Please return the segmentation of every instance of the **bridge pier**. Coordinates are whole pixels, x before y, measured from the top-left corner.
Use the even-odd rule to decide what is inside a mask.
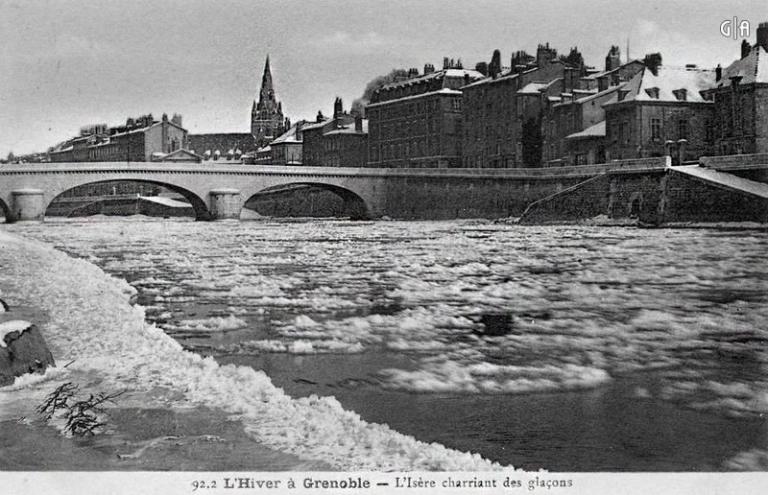
[[[43,220],[45,213],[44,191],[37,189],[26,188],[11,191],[10,218],[6,219],[9,223],[19,221],[35,221],[39,222]]]
[[[236,189],[223,188],[210,190],[210,211],[212,220],[235,219],[239,219],[242,207],[242,203],[240,191]]]

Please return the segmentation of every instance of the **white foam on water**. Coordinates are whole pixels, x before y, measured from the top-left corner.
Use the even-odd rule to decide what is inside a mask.
[[[182,319],[174,324],[168,323],[162,326],[168,330],[181,331],[218,332],[228,331],[246,328],[248,324],[245,320],[233,315],[229,315],[225,317],[216,316],[202,319]]]
[[[168,400],[173,405],[202,405],[222,409],[242,420],[253,438],[269,446],[307,459],[322,460],[337,468],[349,470],[387,469],[408,470],[486,470],[500,467],[474,454],[458,452],[437,444],[427,444],[396,432],[385,425],[366,423],[354,412],[344,410],[338,401],[330,397],[293,399],[274,386],[264,373],[251,368],[231,365],[221,366],[213,360],[183,350],[179,344],[157,327],[146,323],[143,309],[129,304],[126,296],[130,291],[127,283],[109,276],[90,263],[73,259],[44,245],[19,239],[0,232],[0,260],[6,265],[11,264],[14,289],[49,312],[51,320],[44,327],[46,339],[56,351],[58,360],[73,361],[71,373],[88,374],[105,389],[129,388],[134,392],[172,391]],[[181,393],[184,399],[170,399]]]
[[[418,392],[427,392],[444,393],[448,392],[469,393],[513,394],[591,388],[608,382],[611,378],[605,370],[569,364],[558,366],[524,366],[498,365],[487,363],[462,364],[452,360],[428,365],[414,371],[395,369],[387,369],[380,372],[384,380],[384,386],[388,388]]]

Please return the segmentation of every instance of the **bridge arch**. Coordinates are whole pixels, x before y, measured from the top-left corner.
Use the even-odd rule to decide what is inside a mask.
[[[328,191],[333,193],[340,197],[343,203],[342,209],[345,216],[349,216],[353,220],[367,220],[371,218],[371,211],[369,206],[363,198],[357,193],[347,188],[332,184],[321,182],[316,182],[311,181],[293,181],[277,184],[273,184],[245,194],[244,197],[243,207],[258,196],[266,193],[275,192],[295,186],[300,187],[311,187]]]
[[[5,223],[10,223],[10,216],[11,212],[9,207],[8,206],[3,200],[4,199],[0,198],[0,217],[4,218]]]
[[[59,192],[44,207],[47,212],[52,203],[63,196],[71,190],[85,186],[102,184],[121,183],[137,183],[163,187],[184,197],[190,204],[193,208],[196,220],[211,220],[211,215],[209,209],[205,201],[195,193],[180,186],[163,181],[157,180],[137,178],[118,178],[114,179],[84,181],[81,183],[70,185],[65,189]]]

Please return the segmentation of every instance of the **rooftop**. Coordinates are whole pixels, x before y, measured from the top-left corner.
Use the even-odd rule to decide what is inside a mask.
[[[370,108],[401,101],[411,100],[424,97],[441,94],[450,95],[461,95],[462,91],[445,88],[439,90],[407,96],[399,98],[386,100],[374,103],[370,103],[366,108]]]
[[[481,73],[475,70],[467,69],[460,69],[450,68],[436,71],[429,74],[419,76],[387,84],[381,87],[378,91],[383,91],[422,83],[438,79],[450,78],[461,79],[468,77],[473,80],[480,79],[484,77]]]
[[[723,70],[722,77],[717,83],[717,87],[726,87],[732,85],[732,78],[741,77],[739,84],[746,84],[758,82],[763,83],[768,83],[768,53],[760,45],[755,45],[750,52],[745,58],[737,60]]]
[[[579,132],[568,135],[565,139],[587,139],[605,137],[606,135],[606,123],[604,119],[598,123]]]
[[[301,143],[302,141],[297,139],[296,135],[299,122],[291,126],[288,130],[279,136],[270,143],[270,146],[278,144]]]
[[[638,73],[620,89],[627,92],[623,99],[608,104],[634,101],[651,102],[655,101],[671,103],[696,102],[702,102],[706,101],[700,93],[715,86],[715,71],[693,68],[660,66],[655,76],[650,69],[645,68]]]
[[[336,129],[331,130],[325,133],[326,135],[347,134],[368,134],[368,120],[363,118],[362,123],[362,131],[357,131],[354,123],[349,124]]]

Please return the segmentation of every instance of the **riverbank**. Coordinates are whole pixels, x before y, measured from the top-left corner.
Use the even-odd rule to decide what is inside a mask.
[[[59,384],[69,381],[80,385],[83,391],[124,392],[115,408],[106,411],[111,420],[106,436],[99,437],[88,449],[102,450],[110,456],[143,449],[141,442],[155,442],[141,455],[150,456],[157,447],[165,454],[180,450],[201,435],[224,440],[210,442],[209,449],[222,455],[208,455],[209,465],[202,458],[190,460],[190,469],[216,469],[228,464],[227,458],[242,450],[271,461],[256,468],[268,469],[314,469],[481,470],[500,467],[477,456],[454,451],[437,444],[425,444],[381,425],[367,423],[353,412],[345,411],[335,399],[312,396],[295,400],[274,386],[263,372],[236,365],[219,366],[215,361],[183,350],[179,344],[156,327],[146,323],[143,308],[128,303],[136,291],[124,281],[106,275],[101,269],[83,260],[74,259],[39,242],[22,239],[0,230],[0,290],[9,304],[36,307],[50,317],[39,325],[58,363],[71,363],[65,368],[57,368],[45,375],[0,389],[1,421],[19,423],[20,427],[3,428],[3,446],[10,451],[26,451],[22,437],[30,436],[23,427],[37,427],[40,438],[51,438],[35,418],[34,407]],[[65,452],[78,445],[66,442],[54,459],[35,465],[28,457],[26,469],[77,469],[77,459],[67,466]],[[169,417],[153,416],[142,423],[130,423],[135,411],[173,411]],[[167,463],[129,464],[131,469],[168,469]],[[156,435],[149,439],[140,436],[148,424],[157,424]],[[112,462],[94,465],[84,461],[91,469],[120,469]],[[183,469],[185,456],[178,454],[172,468]],[[156,440],[181,434],[183,440]],[[193,429],[186,418],[203,423]],[[128,449],[118,449],[119,442],[128,442]],[[54,448],[55,442],[44,442],[44,448]],[[192,416],[178,415],[191,410]]]

